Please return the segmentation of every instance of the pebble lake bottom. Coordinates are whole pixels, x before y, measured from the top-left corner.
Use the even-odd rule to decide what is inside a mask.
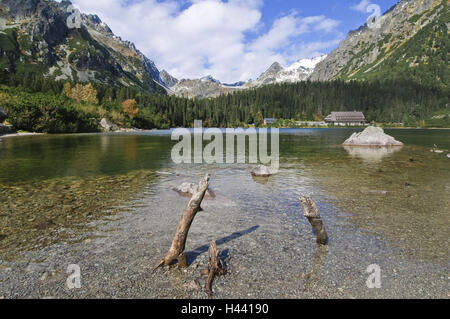
[[[215,240],[227,267],[227,274],[214,280],[214,299],[229,298],[448,298],[448,237],[450,205],[450,161],[446,155],[429,152],[435,143],[442,149],[450,149],[450,130],[385,130],[406,146],[390,149],[343,148],[340,144],[353,133],[353,129],[289,129],[280,131],[280,171],[268,179],[253,179],[250,173],[254,165],[245,164],[175,165],[171,160],[170,132],[147,132],[128,134],[51,135],[0,138],[0,298],[209,298],[204,289],[205,280],[200,271],[207,267],[209,242]],[[211,175],[211,187],[217,198],[203,201],[203,209],[194,220],[187,242],[189,268],[152,271],[168,250],[180,216],[188,200],[171,190],[184,182],[197,183],[208,171]],[[317,246],[309,223],[303,216],[298,198],[302,195],[312,196],[317,203],[329,235],[328,246]],[[68,265],[79,265],[81,276],[80,289],[67,289]],[[367,288],[368,267],[375,264],[381,268],[381,288]]]

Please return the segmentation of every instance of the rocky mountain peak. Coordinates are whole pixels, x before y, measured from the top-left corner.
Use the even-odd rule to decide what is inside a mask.
[[[87,15],[83,14],[82,17],[83,23],[87,26],[99,32],[110,35],[110,36],[114,36],[113,32],[112,31],[107,24],[106,24],[96,15],[90,15],[92,14]]]
[[[246,87],[252,87],[275,83],[293,83],[306,80],[312,73],[317,64],[326,58],[326,55],[321,55],[308,59],[302,59],[285,68],[280,63],[276,62],[271,65],[268,70],[263,73],[258,79],[254,81],[250,81],[245,84]]]
[[[220,83],[220,81],[216,80],[213,76],[209,75],[206,76],[201,78],[200,77],[200,81],[205,82]]]
[[[179,81],[179,80],[174,77],[167,72],[166,70],[162,70],[160,73],[160,76],[162,81],[167,88],[171,88],[175,86]]]
[[[280,71],[284,68],[283,67],[280,63],[276,62],[274,62],[269,68],[266,72],[275,72],[275,73]]]

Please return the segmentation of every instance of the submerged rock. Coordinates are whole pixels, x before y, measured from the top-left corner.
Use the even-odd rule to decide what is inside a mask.
[[[343,145],[348,146],[403,146],[403,143],[396,140],[391,136],[384,133],[384,130],[381,128],[371,126],[366,128],[363,132],[358,133],[354,133],[351,137],[344,142]]]
[[[388,193],[387,191],[381,190],[375,190],[365,189],[361,189],[361,193],[363,194],[370,195],[387,195]]]
[[[439,149],[437,145],[433,145],[435,146],[429,151],[433,153],[442,154],[444,153],[448,150],[443,150]]]
[[[257,177],[268,177],[272,175],[273,175],[269,168],[263,165],[261,165],[256,167],[251,171],[252,176]]]
[[[39,230],[45,230],[52,227],[56,225],[53,220],[45,220],[35,224],[35,228]]]
[[[193,183],[184,183],[179,186],[172,189],[176,192],[181,196],[186,197],[191,197],[192,195],[198,191],[198,185]],[[205,195],[205,199],[213,199],[216,197],[214,192],[212,190],[208,189]]]

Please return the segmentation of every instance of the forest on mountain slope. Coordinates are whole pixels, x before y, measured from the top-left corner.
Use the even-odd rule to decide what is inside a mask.
[[[423,27],[409,40],[396,45],[392,47],[391,42],[392,34],[387,34],[382,41],[367,47],[352,58],[344,69],[340,71],[340,78],[344,80],[372,80],[376,79],[382,81],[389,79],[390,80],[407,79],[423,85],[434,85],[446,89],[448,85],[450,74],[449,62],[450,48],[450,40],[448,26],[450,19],[450,13],[449,6],[444,0],[442,3],[443,8],[431,24],[430,23]],[[378,49],[381,53],[376,60],[365,65],[356,72],[349,75],[348,69],[352,63],[374,49]],[[420,20],[426,16],[433,16],[439,7],[438,5],[430,12],[426,11],[419,15],[412,16],[407,22],[420,24]]]

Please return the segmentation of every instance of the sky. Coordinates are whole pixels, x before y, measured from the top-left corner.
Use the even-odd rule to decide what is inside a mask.
[[[165,70],[178,79],[187,78],[192,79],[210,75],[224,83],[232,83],[256,78],[275,61],[287,66],[302,58],[309,58],[333,51],[350,30],[356,29],[366,22],[371,13],[366,11],[369,4],[378,4],[383,13],[395,4],[395,0],[231,0],[72,0],[73,4],[84,13],[96,14],[121,38],[135,43],[136,47],[155,63],[160,70]]]

